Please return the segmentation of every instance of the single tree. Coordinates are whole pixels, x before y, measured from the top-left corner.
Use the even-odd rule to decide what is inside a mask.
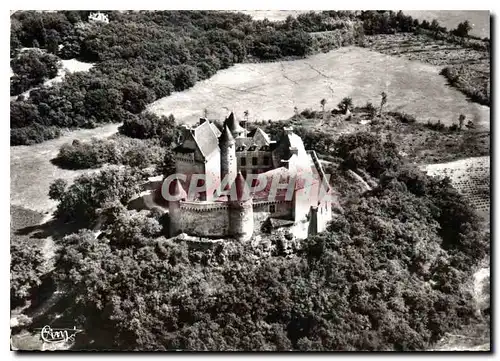
[[[245,120],[248,122],[249,112],[248,110],[245,110],[244,113]]]
[[[203,112],[203,116],[204,118],[208,118],[208,109],[206,108],[204,108]]]
[[[325,118],[325,111],[326,99],[323,98],[320,102],[322,108],[323,118],[323,122]]]
[[[387,102],[387,94],[384,92],[382,92],[381,95],[380,113],[381,116],[382,114],[383,107]]]
[[[462,130],[464,123],[466,118],[464,114],[460,114],[459,119],[459,125],[458,129],[461,130]]]
[[[468,20],[465,20],[465,21],[459,24],[455,30],[453,30],[453,34],[460,37],[467,37],[470,30],[472,30],[472,28]]]
[[[351,97],[344,97],[341,101],[337,106],[341,111],[345,114],[353,109],[353,102]]]

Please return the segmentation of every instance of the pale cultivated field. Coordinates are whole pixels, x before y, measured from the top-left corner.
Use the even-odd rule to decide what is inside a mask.
[[[93,137],[100,138],[107,137],[117,132],[118,124],[110,124],[94,129],[86,129],[70,132],[60,138],[29,146],[20,146],[10,147],[10,155],[11,205],[18,206],[41,212],[51,212],[57,203],[49,199],[48,194],[50,184],[57,178],[62,178],[68,181],[72,181],[75,177],[89,171],[87,170],[64,170],[52,164],[50,160],[56,157],[60,148],[64,143],[71,142],[75,139],[83,140],[87,140]]]
[[[368,100],[377,106],[380,102],[380,92],[385,91],[388,95],[388,102],[385,109],[405,112],[415,115],[419,122],[440,121],[448,126],[456,121],[461,113],[489,130],[489,108],[466,101],[465,95],[447,85],[445,78],[439,75],[440,67],[386,55],[363,48],[353,47],[346,47],[323,54],[314,55],[305,59],[283,62],[252,64],[238,64],[230,68],[219,72],[211,78],[200,82],[187,91],[174,93],[151,104],[148,109],[156,114],[163,115],[174,114],[177,120],[188,123],[196,122],[206,107],[209,118],[222,118],[233,110],[241,119],[245,110],[250,110],[250,120],[286,119],[293,115],[295,105],[300,109],[311,107],[319,110],[322,97],[327,100],[327,109],[332,108],[344,97],[350,96],[356,105],[364,105]]]
[[[490,176],[490,156],[484,157],[475,157],[458,160],[453,162],[427,165],[423,167],[428,175],[441,177],[448,176],[451,181],[453,186],[471,202],[475,206],[478,211],[484,213],[489,217],[490,205],[489,191],[485,192],[490,186],[489,178]]]
[[[455,29],[459,23],[468,20],[472,27],[470,34],[476,36],[483,38],[486,37],[490,37],[490,16],[489,11],[479,10],[403,10],[404,13],[420,20],[426,20],[430,22],[434,19],[438,21],[440,25],[445,27],[449,30]]]

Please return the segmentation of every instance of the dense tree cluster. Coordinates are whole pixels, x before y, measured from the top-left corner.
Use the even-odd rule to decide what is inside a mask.
[[[54,78],[58,73],[58,69],[61,65],[58,57],[51,54],[48,54],[38,49],[31,49],[21,53],[15,58],[11,60],[11,68],[14,74],[10,80],[10,95],[17,95],[29,89],[34,86],[38,85],[49,79]]]
[[[395,12],[393,11],[374,11],[362,11],[359,17],[362,21],[364,30],[366,35],[383,34],[392,34],[398,32],[413,32],[419,25],[418,20],[414,19],[410,16],[404,15],[402,11]]]
[[[119,127],[119,132],[128,137],[139,139],[159,139],[163,145],[170,145],[176,141],[179,134],[179,129],[175,122],[175,119],[173,115],[167,116],[158,116],[149,112],[144,112],[135,116],[125,120],[122,126]]]
[[[17,238],[11,243],[10,252],[10,289],[11,309],[23,303],[26,299],[30,297],[33,289],[41,284],[41,277],[43,273],[42,268],[44,261],[42,250],[39,244],[29,239],[23,239]]]
[[[61,148],[57,157],[54,161],[58,165],[64,168],[73,169],[79,169],[98,168],[105,164],[121,164],[142,169],[152,166],[156,167],[162,163],[165,156],[165,149],[156,141],[144,141],[122,137],[117,137],[113,139],[93,139],[89,141],[80,141],[76,140],[71,143],[64,144]]]
[[[109,166],[96,173],[84,174],[76,179],[73,184],[63,191],[59,190],[51,194],[59,201],[55,214],[58,219],[67,222],[74,222],[82,227],[89,226],[93,226],[103,211],[117,203],[125,205],[136,195],[140,193],[140,183],[145,180],[146,174],[134,168],[115,166]],[[51,190],[57,186],[51,186]]]
[[[398,152],[396,144],[390,141],[384,142],[375,134],[368,132],[358,132],[341,136],[335,143],[335,150],[334,155],[343,159],[343,165],[347,167],[355,170],[359,168],[366,170],[371,175],[378,178],[383,172],[389,170],[395,170],[402,164],[402,160]]]

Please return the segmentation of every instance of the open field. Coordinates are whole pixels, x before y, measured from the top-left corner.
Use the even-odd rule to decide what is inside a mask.
[[[465,95],[447,85],[446,79],[439,74],[441,67],[391,56],[358,47],[347,47],[295,61],[254,64],[239,64],[219,72],[211,78],[198,83],[192,88],[184,92],[174,93],[151,104],[148,109],[156,114],[163,115],[174,114],[178,121],[194,123],[203,113],[203,109],[207,108],[209,118],[223,118],[232,110],[242,119],[244,110],[250,110],[249,120],[286,119],[293,115],[295,106],[301,109],[312,106],[319,110],[321,98],[327,99],[327,108],[333,108],[343,97],[350,96],[356,105],[364,105],[368,100],[376,105],[380,103],[380,92],[385,91],[388,95],[388,102],[384,109],[409,113],[415,115],[420,122],[441,120],[442,124],[451,125],[462,114],[489,130],[489,107],[468,102]]]
[[[479,10],[465,10],[461,11],[453,10],[404,10],[403,12],[421,21],[426,20],[430,22],[434,19],[438,21],[440,25],[445,27],[449,30],[455,29],[459,23],[468,20],[472,27],[470,34],[476,36],[483,38],[486,37],[490,38],[490,16],[489,11]]]
[[[365,39],[365,46],[373,50],[389,55],[400,56],[412,60],[416,60],[445,68],[449,67],[445,75],[453,86],[457,87],[473,100],[481,104],[489,105],[490,101],[490,52],[482,50],[477,50],[455,44],[451,44],[443,40],[437,40],[425,35],[420,35],[407,33],[405,34],[383,35],[367,36]]]
[[[57,203],[49,199],[48,194],[50,184],[57,178],[63,178],[69,181],[86,171],[80,171],[66,170],[59,168],[51,163],[50,160],[56,157],[60,148],[64,143],[71,142],[75,139],[84,140],[89,139],[93,137],[102,138],[109,136],[117,132],[118,124],[109,124],[105,126],[93,129],[84,129],[70,132],[57,139],[47,141],[43,143],[29,146],[20,146],[10,147],[11,197],[11,206],[19,206],[40,212],[48,212],[52,210]]]

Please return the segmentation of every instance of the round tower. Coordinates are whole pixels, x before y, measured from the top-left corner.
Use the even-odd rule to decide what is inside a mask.
[[[180,182],[178,179],[174,179],[174,181],[170,184],[169,195],[174,198],[168,202],[169,216],[169,237],[173,237],[179,234],[182,230],[181,214],[180,203],[181,200],[186,200],[187,195]]]
[[[229,208],[229,233],[235,238],[240,241],[247,241],[252,237],[254,228],[253,207],[253,202],[249,192],[249,188],[240,171],[238,173],[233,184],[233,188],[230,195]]]
[[[237,174],[236,144],[234,139],[229,128],[226,125],[219,139],[219,144],[221,155],[221,181],[227,181],[229,185],[233,184]]]

